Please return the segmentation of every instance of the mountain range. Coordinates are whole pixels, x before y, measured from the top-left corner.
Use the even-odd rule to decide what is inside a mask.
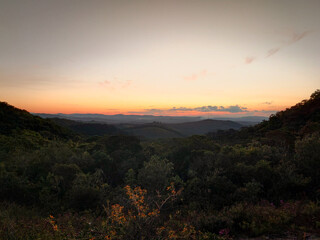
[[[253,125],[269,118],[261,116],[232,117],[218,117],[220,118],[213,117],[187,116],[166,116],[144,115],[132,115],[118,114],[114,115],[96,114],[82,114],[76,113],[70,114],[56,113],[58,114],[36,113],[32,114],[44,118],[59,118],[72,120],[76,121],[87,122],[106,123],[111,124],[138,124],[158,122],[169,124],[179,123],[192,122],[209,119],[214,120],[227,120],[241,123],[243,125]]]

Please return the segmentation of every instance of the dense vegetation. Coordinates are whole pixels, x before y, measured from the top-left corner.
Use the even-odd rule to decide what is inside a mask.
[[[230,239],[240,237],[296,235],[302,238],[306,233],[320,234],[320,92],[318,89],[310,98],[290,108],[271,116],[269,120],[255,126],[244,128],[239,131],[221,131],[205,135],[196,135],[184,138],[142,142],[134,136],[112,135],[83,137],[58,126],[49,120],[42,119],[4,103],[0,107],[0,239],[181,239]]]
[[[164,138],[175,138],[186,137],[194,135],[205,134],[219,130],[233,129],[237,130],[240,129],[243,125],[237,122],[222,120],[214,120],[210,119],[198,121],[186,122],[172,124],[172,123],[153,122],[147,123],[135,123],[109,124],[100,122],[79,120],[75,121],[67,119],[53,117],[49,119],[58,125],[61,126],[81,135],[93,136],[114,135],[120,135],[118,134],[136,136],[142,140],[154,140]],[[52,116],[47,114],[44,116]],[[246,122],[247,125],[251,123]]]

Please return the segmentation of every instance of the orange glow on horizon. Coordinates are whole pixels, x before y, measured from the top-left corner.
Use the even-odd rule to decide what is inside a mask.
[[[32,113],[39,113],[56,114],[60,113],[65,114],[95,114],[114,115],[118,114],[129,115],[143,115],[166,116],[191,116],[214,117],[221,117],[228,116],[232,117],[243,116],[268,116],[272,113],[269,112],[275,112],[285,110],[286,106],[274,108],[261,108],[261,106],[257,106],[257,108],[252,107],[246,111],[240,112],[216,111],[209,112],[193,111],[175,111],[169,110],[173,108],[160,108],[158,112],[152,112],[147,109],[137,109],[133,108],[129,109],[104,109],[100,107],[92,107],[77,105],[54,106],[50,105],[44,108],[43,106],[39,105],[34,106],[27,104],[13,104],[14,106],[25,110]],[[269,111],[266,113],[262,111]]]
[[[0,71],[0,100],[33,113],[89,113],[106,114],[186,116],[267,116],[277,111],[283,110],[309,97],[319,87],[320,37],[320,1],[312,1],[308,5],[298,1],[264,1],[254,4],[250,1],[221,1],[217,0],[193,1],[183,4],[178,1],[124,1],[42,1],[3,1],[0,11],[1,18]]]

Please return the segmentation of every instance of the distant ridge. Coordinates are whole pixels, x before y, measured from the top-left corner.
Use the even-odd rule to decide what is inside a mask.
[[[240,124],[229,120],[219,120],[205,119],[207,120],[203,120],[194,122],[190,122],[175,124],[168,124],[170,127],[180,132],[185,136],[189,136],[197,134],[206,134],[209,132],[213,132],[219,130],[225,130],[232,129],[237,130],[244,126]]]
[[[56,114],[36,113],[33,113],[34,115],[39,116],[43,118],[62,118],[76,121],[89,122],[93,122],[91,121],[102,123],[114,124],[125,123],[137,123],[141,124],[146,123],[160,122],[165,123],[176,123],[187,122],[198,121],[202,119],[201,117],[173,116],[164,116],[142,115],[130,115],[118,114],[114,115],[94,114],[81,114],[77,113],[71,114],[64,114],[60,113]]]
[[[49,118],[57,124],[67,128],[80,134],[89,135],[103,135],[107,134],[109,135],[124,134],[137,136],[143,139],[175,138],[185,137],[193,135],[201,135],[217,131],[217,130],[240,129],[244,125],[228,120],[214,120],[210,119],[190,122],[176,123],[151,122],[149,123],[121,123],[113,124],[94,121],[84,122],[86,121],[77,121],[59,118]]]
[[[99,135],[111,135],[122,134],[124,133],[115,126],[110,124],[99,123],[93,122],[89,123],[70,120],[66,119],[58,118],[51,118],[50,120],[61,126],[69,129],[77,133],[90,136]]]
[[[223,120],[240,121],[257,122],[264,121],[262,120],[267,120],[268,118],[269,117],[259,116],[246,116],[242,117],[233,117],[235,118],[227,117],[216,117],[211,119],[218,120]]]
[[[140,124],[122,125],[118,126],[123,131],[133,135],[148,139],[164,138],[185,137],[193,135],[203,135],[213,131],[222,130],[234,129],[235,130],[239,129],[243,126],[238,123],[230,121],[214,120],[208,119],[206,120],[197,121],[193,122],[189,122],[172,124],[159,123],[157,122],[146,124]]]
[[[206,118],[198,116],[165,116],[143,115],[133,115],[117,114],[113,115],[97,114],[83,114],[79,113],[67,114],[59,113],[55,114],[39,113],[33,113],[34,115],[39,116],[43,118],[60,118],[77,121],[86,122],[92,122],[112,124],[138,124],[158,122],[169,124],[192,122],[204,120],[208,119],[211,120],[225,120],[239,123],[245,126],[254,125],[268,119],[267,117],[259,116],[232,117],[218,117]]]

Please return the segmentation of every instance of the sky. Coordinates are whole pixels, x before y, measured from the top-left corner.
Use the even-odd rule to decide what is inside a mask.
[[[309,97],[320,85],[320,0],[191,0],[114,0],[0,0],[0,100],[35,113],[70,113],[137,114],[201,116],[268,116],[276,111],[283,110]]]

